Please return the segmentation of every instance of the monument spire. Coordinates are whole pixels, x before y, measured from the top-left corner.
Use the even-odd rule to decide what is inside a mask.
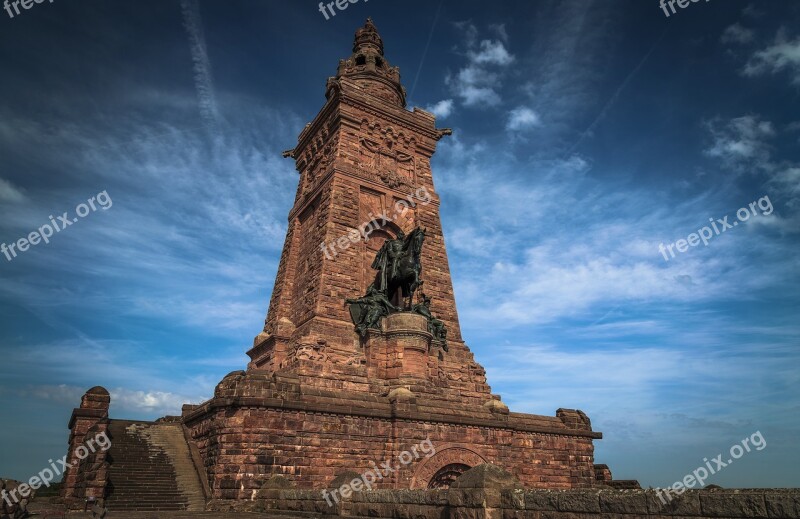
[[[368,18],[364,26],[356,31],[354,40],[353,51],[354,54],[363,53],[369,50],[367,49],[376,51],[379,55],[383,56],[384,52],[383,42],[371,18]]]
[[[337,73],[336,80],[344,77],[352,79],[368,93],[402,107],[406,107],[406,92],[401,83],[399,67],[390,66],[384,56],[384,48],[383,41],[376,27],[369,17],[364,25],[355,32],[352,54],[349,58],[340,60]]]

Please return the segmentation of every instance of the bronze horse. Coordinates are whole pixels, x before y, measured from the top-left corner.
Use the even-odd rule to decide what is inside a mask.
[[[378,281],[379,288],[396,304],[401,301],[406,310],[410,310],[414,293],[423,283],[420,278],[421,274],[421,264],[420,259],[422,247],[426,234],[425,230],[417,227],[407,236],[400,231],[396,239],[386,241],[383,245],[372,265],[374,269],[379,270]]]

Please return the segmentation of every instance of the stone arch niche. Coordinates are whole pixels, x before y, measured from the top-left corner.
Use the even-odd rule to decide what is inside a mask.
[[[463,445],[451,445],[436,449],[436,453],[430,458],[425,460],[417,467],[412,477],[410,489],[447,488],[459,476],[473,467],[488,462],[485,458],[473,450]]]
[[[363,246],[365,251],[362,255],[362,266],[361,285],[359,290],[359,294],[365,294],[368,286],[372,283],[376,281],[377,271],[371,268],[372,263],[385,240],[393,237],[383,229],[379,229],[370,234],[369,239],[363,242]]]

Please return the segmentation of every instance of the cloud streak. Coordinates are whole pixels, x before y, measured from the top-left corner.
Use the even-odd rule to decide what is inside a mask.
[[[194,76],[201,117],[209,128],[214,128],[219,119],[219,115],[214,90],[212,71],[208,53],[197,0],[181,0],[184,27],[188,34],[193,65]]]

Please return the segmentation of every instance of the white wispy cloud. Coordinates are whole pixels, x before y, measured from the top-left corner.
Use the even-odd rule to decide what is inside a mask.
[[[499,37],[502,42],[508,43],[509,37],[506,27],[506,23],[502,23],[498,24],[490,24],[489,29],[493,32]]]
[[[470,60],[473,64],[484,65],[496,65],[505,66],[510,64],[514,61],[514,57],[507,50],[503,42],[495,40],[482,40],[479,44],[477,50],[469,50],[468,55]]]
[[[154,418],[159,414],[179,414],[182,404],[202,402],[213,395],[214,387],[227,372],[243,368],[246,364],[243,345],[230,344],[210,352],[194,352],[190,355],[173,345],[162,345],[155,351],[145,342],[98,339],[88,337],[55,319],[60,331],[65,336],[75,334],[78,338],[45,343],[20,343],[7,346],[15,362],[0,366],[0,375],[11,392],[20,396],[48,400],[74,407],[79,405],[81,397],[90,387],[82,385],[88,374],[88,384],[105,386],[112,395],[112,414],[119,418],[121,412],[136,412],[138,416]],[[20,372],[31,373],[35,368],[36,377],[20,376]]]
[[[91,117],[69,117],[69,124],[40,123],[13,113],[0,115],[0,130],[7,144],[24,156],[45,145],[50,152],[40,159],[46,165],[70,164],[71,181],[30,192],[30,204],[14,205],[0,203],[0,229],[4,235],[17,236],[41,226],[43,216],[67,208],[104,188],[114,199],[113,209],[93,217],[9,265],[0,288],[0,297],[60,340],[33,344],[18,336],[4,344],[12,362],[0,364],[0,376],[8,387],[30,384],[41,386],[31,398],[63,398],[63,406],[78,406],[84,380],[110,388],[112,395],[112,416],[151,419],[163,414],[179,414],[183,403],[195,403],[213,394],[213,387],[227,371],[245,368],[250,340],[262,327],[296,183],[294,164],[281,158],[281,143],[292,142],[303,123],[292,111],[274,109],[259,100],[226,96],[226,112],[236,114],[237,125],[228,127],[221,119],[214,135],[179,121],[192,121],[197,107],[190,95],[166,94],[128,98],[124,111],[103,114],[102,121]],[[93,337],[91,318],[104,312],[115,327],[131,326],[136,340],[122,341]],[[153,96],[159,99],[159,109],[172,114],[171,124],[145,123],[136,110],[152,103]],[[216,337],[219,347],[195,340],[190,348],[178,339],[162,340],[156,330],[183,330],[182,336]],[[36,372],[36,380],[17,375]]]
[[[519,106],[509,112],[506,125],[506,129],[510,131],[519,131],[542,125],[538,114],[531,109],[524,106]]]
[[[738,22],[727,27],[724,31],[721,37],[721,42],[727,44],[733,43],[738,44],[744,44],[752,42],[754,40],[755,34],[754,30],[744,27]]]
[[[610,225],[594,229],[592,234],[602,239],[589,239],[579,244],[565,243],[561,240],[548,240],[542,244],[526,250],[524,260],[520,262],[496,262],[487,277],[503,297],[494,299],[490,310],[481,312],[475,307],[463,312],[472,322],[501,322],[507,325],[544,324],[564,318],[580,318],[595,310],[597,305],[634,304],[660,299],[677,302],[698,301],[722,294],[718,279],[710,279],[701,263],[687,258],[677,269],[665,269],[656,255],[659,242],[649,240],[644,236],[631,235],[629,244],[616,243],[609,249],[609,240],[618,232],[637,233],[628,225]],[[687,287],[681,275],[692,281],[693,287]],[[636,257],[635,250],[647,253],[647,257]]]
[[[467,106],[495,106],[501,103],[501,98],[497,90],[501,87],[501,82],[499,74],[486,71],[477,66],[470,65],[462,69],[454,76],[448,76],[445,81],[452,89],[455,95],[461,98],[462,102]]]
[[[780,133],[774,124],[756,115],[747,115],[728,120],[718,118],[704,123],[712,138],[711,145],[704,150],[705,155],[719,160],[725,168],[738,174],[747,174],[752,177],[761,178],[768,197],[781,202],[781,210],[774,213],[768,218],[759,218],[752,223],[757,226],[772,227],[793,235],[800,229],[800,178],[800,164],[786,160],[780,160],[779,150],[774,142],[778,140]],[[791,132],[793,126],[789,124],[784,130]]]
[[[742,15],[749,18],[754,19],[758,19],[762,17],[765,13],[757,9],[754,3],[751,3],[742,10]]]
[[[477,42],[478,30],[473,24],[461,21],[458,25],[465,33],[466,56],[468,61],[467,65],[454,74],[448,74],[445,81],[455,95],[467,106],[497,106],[502,100],[499,92],[502,87],[505,68],[513,62],[515,58],[507,49],[503,41],[485,39]]]
[[[434,114],[438,118],[445,118],[449,116],[453,113],[454,109],[454,101],[451,99],[447,99],[438,102],[425,108],[425,110],[429,112]]]
[[[120,413],[133,412],[140,412],[167,415],[180,415],[183,404],[197,404],[207,400],[209,396],[190,396],[177,394],[166,391],[152,390],[136,390],[120,387],[109,389],[111,400],[111,413],[118,417]],[[39,399],[52,401],[62,404],[78,407],[82,396],[89,389],[63,384],[58,385],[51,385],[29,386],[18,391],[19,395],[24,397],[29,396]]]
[[[197,294],[197,298],[189,299],[184,295],[160,299],[155,299],[148,297],[137,297],[133,302],[130,313],[148,316],[169,315],[183,323],[195,326],[203,326],[214,322],[214,327],[229,330],[242,330],[251,329],[258,332],[258,325],[264,316],[264,308],[255,307],[249,303],[237,301],[235,293],[219,294],[217,287],[210,287],[201,294]],[[265,285],[268,280],[262,279]],[[220,298],[224,303],[220,304]]]
[[[614,26],[618,21],[611,3],[605,2],[587,2],[579,0],[545,1],[540,6],[541,16],[535,20],[530,32],[532,43],[526,55],[519,57],[531,79],[522,84],[522,90],[529,98],[528,105],[547,121],[547,131],[538,136],[540,145],[544,148],[561,151],[564,156],[570,156],[576,148],[576,137],[583,140],[603,118],[607,109],[615,103],[618,93],[610,93],[611,98],[604,106],[597,106],[602,92],[597,89],[608,69],[602,65],[618,43],[614,36]],[[647,58],[649,52],[617,90],[619,92],[636,73]],[[587,125],[588,129],[581,132],[579,128]]]
[[[208,399],[212,395],[197,396],[180,395],[168,392],[153,390],[133,390],[122,388],[114,388],[109,391],[112,401],[112,405],[121,410],[133,410],[180,415],[182,404],[198,404]]]
[[[5,202],[14,203],[18,203],[25,200],[25,196],[20,189],[11,184],[10,182],[4,179],[0,178],[0,200]]]
[[[792,166],[793,167],[788,167],[778,172],[771,178],[770,182],[778,185],[781,191],[789,195],[800,196],[800,167]]]
[[[767,182],[766,185],[772,193],[776,193],[779,199],[783,201],[784,205],[784,209],[780,217],[776,217],[772,223],[788,235],[800,233],[800,165],[786,165],[778,169]]]
[[[789,387],[797,377],[785,360],[797,358],[797,352],[789,353],[789,344],[766,341],[748,346],[733,346],[721,339],[725,332],[718,331],[717,341],[708,341],[706,336],[695,337],[684,329],[668,326],[666,332],[671,334],[674,342],[665,346],[608,344],[578,348],[545,343],[505,344],[485,363],[490,379],[496,385],[512,388],[503,399],[512,409],[551,415],[556,405],[584,409],[594,421],[596,429],[604,430],[612,443],[624,443],[625,429],[632,426],[636,435],[648,434],[668,446],[691,445],[696,441],[697,428],[709,433],[723,429],[740,429],[749,425],[763,403],[750,384],[740,382],[751,380],[755,373],[772,372],[782,386]],[[738,404],[720,414],[718,398],[711,395],[723,395]],[[790,402],[770,404],[776,407],[798,404],[798,398],[782,390],[781,395],[789,398]],[[687,325],[703,328],[703,319],[687,319]],[[730,328],[731,324],[711,319],[707,322]],[[708,399],[696,399],[698,390]]]
[[[680,305],[725,299],[769,284],[769,280],[736,256],[757,243],[771,243],[761,226],[752,225],[683,254],[667,263],[659,252],[660,243],[670,244],[708,224],[708,217],[728,214],[755,198],[743,198],[720,204],[713,190],[697,193],[693,198],[673,200],[639,185],[601,185],[590,175],[592,164],[578,155],[565,160],[533,160],[498,164],[493,158],[498,153],[508,158],[502,149],[478,146],[466,147],[456,138],[442,144],[443,167],[439,175],[441,188],[457,201],[458,208],[481,207],[481,212],[445,210],[444,224],[449,248],[458,263],[454,270],[461,320],[470,328],[539,326],[571,319],[597,320],[612,307],[647,306],[657,301]],[[758,159],[761,139],[773,135],[773,125],[754,116],[719,124],[720,138],[714,149],[733,151],[735,158]],[[789,272],[791,263],[777,258],[773,269]],[[727,144],[744,140],[744,144]],[[574,234],[580,228],[580,239]]]
[[[91,273],[106,279],[110,287],[119,287],[115,280],[126,278],[134,284],[118,294],[116,288],[82,297],[82,304],[103,306],[109,298],[116,298],[116,308],[122,313],[148,316],[193,326],[213,322],[216,330],[245,329],[259,330],[266,307],[266,296],[272,285],[272,271],[276,266],[270,255],[281,250],[285,233],[285,218],[296,182],[291,162],[280,158],[279,142],[290,142],[301,122],[290,112],[272,110],[251,99],[229,100],[228,110],[237,114],[238,123],[210,141],[202,132],[174,127],[152,128],[124,115],[114,118],[117,131],[109,132],[88,123],[74,126],[67,133],[52,135],[36,125],[19,124],[25,131],[16,136],[23,150],[30,142],[47,143],[53,163],[69,163],[83,173],[83,185],[91,185],[91,190],[71,187],[69,192],[50,190],[24,211],[7,211],[0,225],[11,235],[40,226],[45,215],[85,199],[101,187],[108,190],[115,202],[113,209],[59,235],[50,245],[27,252],[26,265],[39,265],[53,276],[34,276],[35,269],[19,279],[19,291],[12,282],[2,285],[23,305],[34,307],[65,297],[63,276],[77,281]],[[180,104],[179,110],[192,110],[191,105]],[[52,254],[58,254],[61,261],[52,263]],[[25,285],[38,287],[37,291],[25,290]],[[275,146],[264,146],[263,142],[275,142]],[[154,298],[150,289],[162,294]]]
[[[758,115],[747,115],[727,120],[717,118],[706,122],[705,125],[711,136],[713,142],[703,151],[707,156],[720,159],[726,166],[738,172],[755,169],[763,170],[772,168],[770,161],[771,155],[769,142],[776,134],[774,126],[770,121],[762,120]]]
[[[791,41],[787,35],[785,29],[780,29],[777,34],[773,44],[753,54],[743,69],[743,73],[748,76],[759,76],[769,73],[774,74],[785,71],[791,75],[793,84],[800,84],[800,36]]]

